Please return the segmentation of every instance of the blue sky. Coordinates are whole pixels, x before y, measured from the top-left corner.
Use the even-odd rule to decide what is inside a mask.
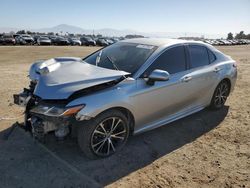
[[[144,32],[192,32],[212,34],[225,33],[231,31],[234,33],[243,30],[247,33],[250,33],[250,0],[168,0],[80,0],[1,0],[0,5],[1,9],[0,14],[0,27],[31,28],[35,29],[54,26],[61,24],[68,24],[78,26],[87,29],[99,29],[103,28],[126,29],[131,29]]]

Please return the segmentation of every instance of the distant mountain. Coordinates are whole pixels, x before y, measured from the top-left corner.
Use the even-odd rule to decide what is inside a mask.
[[[43,33],[52,32],[62,34],[70,33],[77,34],[92,34],[94,33],[95,35],[100,34],[104,36],[124,36],[129,34],[133,34],[142,35],[148,37],[166,37],[170,38],[187,37],[199,37],[203,36],[206,38],[221,38],[226,36],[222,34],[207,34],[201,33],[181,32],[141,32],[133,30],[125,29],[127,30],[119,30],[110,28],[98,29],[96,30],[84,29],[80,27],[65,24],[61,24],[56,26],[47,28],[35,29],[28,29],[30,28],[25,29],[30,31]],[[17,32],[18,30],[22,30],[24,29],[13,28],[0,28],[0,33],[4,32],[6,33],[12,31]]]
[[[31,31],[37,32],[41,32],[41,33],[43,32],[48,33],[46,32],[62,33],[71,33],[75,34],[77,33],[81,34],[85,32],[85,30],[79,27],[65,24],[62,24],[58,25],[54,27],[47,28],[35,29],[31,29]]]
[[[100,34],[106,36],[122,36],[133,33],[132,34],[136,33],[135,31],[131,30],[120,30],[109,28],[99,29],[95,30],[85,29],[78,27],[70,25],[65,24],[61,24],[56,26],[55,27],[38,29],[34,30],[35,29],[31,29],[31,31],[40,32],[48,32],[61,33],[66,34],[64,33],[82,34]]]

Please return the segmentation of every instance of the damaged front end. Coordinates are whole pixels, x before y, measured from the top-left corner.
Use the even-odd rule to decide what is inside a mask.
[[[14,103],[21,106],[25,108],[24,123],[24,130],[31,131],[33,136],[38,140],[43,141],[46,134],[53,131],[58,140],[62,140],[69,134],[72,128],[72,124],[76,121],[74,115],[82,109],[86,105],[79,105],[70,107],[66,107],[66,101],[60,100],[61,101],[51,100],[47,101],[42,99],[38,97],[33,94],[35,84],[31,82],[29,89],[25,88],[23,92],[14,96]]]
[[[127,72],[106,69],[88,64],[78,58],[69,58],[58,58],[37,62],[32,65],[29,72],[29,77],[31,80],[29,88],[24,88],[23,92],[14,96],[14,103],[25,108],[24,126],[25,130],[31,131],[34,137],[40,140],[43,140],[45,135],[50,132],[54,132],[55,136],[59,139],[65,138],[77,126],[72,126],[82,119],[81,117],[77,117],[77,113],[85,107],[85,101],[74,106],[68,106],[69,103],[74,100],[85,95],[89,95],[90,93],[97,92],[106,88],[111,87],[123,80],[124,76],[128,74]]]
[[[31,108],[29,112],[29,114],[30,118],[26,120],[29,121],[31,126],[33,135],[34,137],[40,139],[38,140],[43,139],[46,134],[50,132],[54,131],[56,137],[61,140],[65,138],[70,132],[70,130],[75,121],[75,114],[81,110],[86,105],[81,105],[69,107],[66,108],[64,104],[52,104],[44,102],[41,102]]]

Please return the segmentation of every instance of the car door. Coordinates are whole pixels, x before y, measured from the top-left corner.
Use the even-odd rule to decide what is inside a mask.
[[[187,62],[186,53],[184,45],[179,45],[166,50],[160,55],[146,70],[141,77],[137,81],[138,92],[136,94],[136,99],[135,101],[138,114],[137,117],[137,126],[135,127],[136,131],[142,129],[149,126],[153,126],[162,121],[168,117],[188,108],[192,102],[193,91],[189,89],[188,77],[185,76],[190,72],[187,69]],[[151,72],[156,69],[168,71],[170,75],[170,79],[167,81],[158,81],[153,84],[155,85],[147,85],[145,80]]]
[[[193,91],[192,101],[192,105],[193,107],[197,107],[206,105],[210,102],[214,89],[214,83],[216,83],[217,75],[216,70],[215,72],[215,67],[210,65],[214,60],[215,62],[215,57],[205,46],[197,44],[190,44],[186,46],[187,48],[189,60],[188,67],[189,70],[187,75],[185,77],[190,79],[188,81],[189,89]]]

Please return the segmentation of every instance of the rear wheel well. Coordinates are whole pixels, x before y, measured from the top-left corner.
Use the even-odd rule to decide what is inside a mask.
[[[230,79],[226,78],[224,78],[221,82],[225,81],[226,82],[228,83],[229,87],[229,94],[231,90],[231,83]]]
[[[122,107],[113,107],[111,108],[110,108],[104,111],[99,114],[97,115],[99,115],[107,111],[113,110],[117,110],[123,113],[127,118],[129,123],[130,129],[130,134],[134,132],[134,130],[135,120],[133,115],[131,111],[126,108]]]

